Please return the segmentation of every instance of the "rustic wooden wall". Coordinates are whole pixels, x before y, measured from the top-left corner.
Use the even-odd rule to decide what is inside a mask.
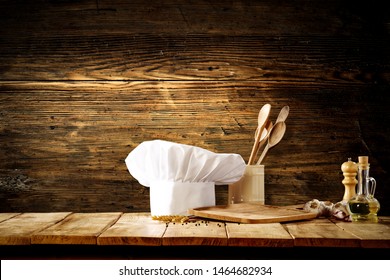
[[[271,118],[275,120],[279,110],[285,105],[291,106],[286,135],[280,144],[272,150],[266,160],[266,203],[277,205],[302,203],[315,198],[336,202],[341,200],[344,190],[340,165],[350,157],[356,162],[358,155],[369,155],[372,175],[378,180],[377,197],[382,204],[381,215],[390,215],[389,147],[390,16],[382,1],[318,0],[215,1],[211,0],[185,1],[174,0],[160,1],[91,0],[31,1],[4,0],[0,2],[0,211],[149,211],[148,190],[138,184],[127,171],[124,160],[128,153],[144,140],[161,139],[196,145],[217,152],[236,152],[248,160],[252,146],[258,111],[266,102],[272,105]],[[218,204],[227,202],[227,186],[219,186],[217,190]]]

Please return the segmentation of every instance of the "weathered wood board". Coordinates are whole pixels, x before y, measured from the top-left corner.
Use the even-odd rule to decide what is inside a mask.
[[[292,237],[280,223],[252,224],[245,224],[245,226],[241,224],[233,223],[226,223],[226,229],[228,237],[228,246],[240,246],[263,247],[293,247],[294,241]]]
[[[98,237],[97,242],[98,245],[132,245],[155,246],[160,246],[162,243],[162,238],[166,230],[167,226],[164,222],[153,220],[150,213],[124,213],[116,223],[105,231]]]
[[[20,213],[0,213],[0,222],[2,222],[16,216],[22,214]]]
[[[345,223],[340,222],[336,225],[344,230],[354,234],[361,240],[361,246],[364,248],[390,248],[390,240],[389,242],[390,234],[390,224],[380,223],[361,222]]]
[[[32,243],[31,238],[34,233],[41,231],[52,225],[56,224],[72,213],[66,212],[60,212],[58,213],[24,213],[13,217],[0,223],[0,245],[28,245]]]
[[[167,246],[227,246],[227,238],[225,226],[224,222],[195,221],[197,222],[175,223],[170,223],[163,237],[162,241],[162,245]]]
[[[360,247],[360,240],[357,236],[350,232],[344,230],[333,223],[327,219],[316,219],[316,220],[308,222],[307,221],[291,223],[287,223],[284,225],[288,231],[294,239],[294,246],[311,247]]]
[[[380,217],[379,223],[359,223],[343,222],[331,219],[321,218],[295,222],[248,224],[219,221],[191,217],[187,222],[166,222],[154,220],[150,217],[150,213],[67,213],[28,213],[16,214],[12,217],[7,213],[8,219],[0,222],[0,246],[7,247],[11,245],[87,245],[106,246],[110,248],[124,246],[129,248],[129,252],[135,247],[145,246],[150,248],[155,247],[166,246],[169,251],[169,246],[177,246],[260,247],[269,248],[314,247],[390,249],[390,241],[388,217]]]
[[[74,213],[65,218],[64,220],[35,234],[31,238],[31,243],[34,244],[97,244],[97,237],[109,227],[115,223],[120,217],[122,213],[117,213],[113,212],[111,213]]]

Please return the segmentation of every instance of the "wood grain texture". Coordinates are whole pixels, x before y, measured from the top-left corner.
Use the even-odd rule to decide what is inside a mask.
[[[334,37],[326,37],[315,35],[310,37],[300,36],[285,36],[277,37],[246,35],[235,36],[198,34],[174,35],[136,34],[138,35],[89,35],[83,36],[77,35],[61,37],[45,35],[19,42],[10,40],[0,41],[0,46],[3,51],[0,61],[4,65],[11,65],[18,56],[17,63],[8,68],[4,68],[0,80],[60,81],[74,81],[98,80],[107,81],[132,81],[145,80],[149,81],[176,80],[207,81],[224,80],[289,82],[292,87],[295,82],[307,82],[314,84],[326,81],[333,85],[349,83],[368,84],[385,84],[389,82],[390,74],[386,64],[382,65],[381,56],[376,57],[369,51],[381,47],[378,51],[385,54],[390,48],[375,40],[364,40],[360,38],[338,36]],[[21,45],[15,50],[15,44]]]
[[[316,213],[309,213],[305,211],[296,209],[288,209],[284,207],[257,204],[253,203],[237,203],[239,204],[220,205],[208,207],[202,207],[188,210],[189,214],[203,218],[219,220],[229,222],[243,223],[247,224],[270,223],[290,222],[300,220],[312,219],[316,218]]]
[[[381,222],[382,223],[337,223],[337,225],[344,230],[349,232],[355,235],[361,239],[361,246],[364,248],[390,248],[390,244],[389,240],[390,234],[390,224],[386,224]]]
[[[226,223],[226,229],[228,237],[228,246],[272,247],[291,247],[294,245],[294,241],[290,234],[286,230],[280,223],[254,224],[245,224],[245,225],[234,223]]]
[[[165,246],[227,246],[227,237],[226,233],[225,224],[222,222],[205,221],[201,220],[201,221],[182,223],[170,223],[166,230],[162,240],[162,245]]]
[[[100,245],[126,245],[149,246],[162,246],[162,238],[165,232],[167,226],[164,222],[152,220],[150,213],[124,213],[116,223],[105,231],[98,237],[97,244]]]
[[[22,213],[0,213],[0,222],[2,222],[7,220],[11,218],[21,214]]]
[[[309,222],[305,221],[303,222],[296,222],[285,224],[284,226],[294,239],[294,246],[311,247],[360,247],[360,242],[359,238],[355,235],[347,231],[345,231],[327,219],[317,219]]]
[[[336,221],[332,219],[321,218],[298,222],[273,223],[261,224],[243,224],[195,218],[183,223],[165,222],[153,220],[148,213],[58,213],[23,213],[12,217],[0,223],[0,244],[5,246],[14,245],[94,245],[113,249],[124,245],[130,253],[134,248],[145,247],[145,251],[154,247],[166,247],[166,249],[183,246],[190,247],[198,246],[229,247],[247,247],[280,248],[303,247],[389,249],[390,242],[388,217],[380,216],[378,223],[352,223]],[[76,247],[62,246],[70,250]],[[37,246],[30,247],[41,248]]]
[[[272,99],[275,109],[271,118],[276,118],[278,104],[289,104],[291,108],[285,138],[269,155],[266,163],[266,204],[282,205],[302,203],[315,198],[337,201],[342,198],[343,190],[340,163],[346,161],[345,156],[357,157],[358,152],[367,151],[361,140],[379,144],[385,132],[380,137],[373,127],[362,128],[360,122],[353,122],[353,118],[360,118],[359,106],[350,104],[344,97],[356,98],[356,88],[345,89],[330,99],[328,93],[324,92],[311,96],[312,89],[288,89],[287,85],[261,84],[254,82],[211,82],[199,84],[192,82],[148,82],[126,83],[122,82],[56,83],[27,82],[23,83],[6,82],[2,88],[2,147],[0,154],[9,160],[0,162],[1,167],[10,179],[22,177],[20,191],[4,179],[4,187],[10,186],[2,194],[3,208],[15,210],[23,208],[52,210],[107,211],[113,209],[138,211],[149,210],[148,192],[133,181],[124,164],[124,159],[131,150],[144,140],[162,138],[183,143],[196,145],[218,152],[236,152],[248,159],[256,125],[256,118],[261,101],[253,103],[253,99],[267,101]],[[384,170],[379,169],[383,164],[375,157],[371,157],[372,174],[382,184],[388,179]],[[377,102],[381,97],[379,91],[377,95],[361,96],[367,103],[366,110],[372,106],[371,117],[379,112],[374,111],[377,105],[369,104],[370,100]],[[383,202],[387,191],[378,184],[378,199]],[[226,203],[225,188],[216,188],[221,192],[219,204]],[[387,118],[386,112],[381,112],[382,118]],[[18,197],[24,203],[16,204]],[[300,104],[305,101],[305,108]],[[141,92],[147,93],[143,98]],[[386,211],[386,202],[383,207]]]
[[[276,120],[277,110],[288,104],[291,110],[284,139],[266,158],[266,204],[283,205],[304,203],[314,198],[336,202],[341,200],[344,192],[340,165],[350,157],[356,160],[358,155],[369,155],[371,164],[370,174],[378,180],[376,197],[381,203],[381,215],[390,214],[389,171],[389,105],[390,57],[389,15],[383,1],[317,1],[300,0],[292,1],[192,1],[184,3],[176,0],[146,2],[142,1],[7,1],[0,2],[0,203],[0,212],[55,211],[88,212],[149,212],[148,189],[143,188],[126,170],[123,158],[143,140],[162,139],[200,146],[218,152],[236,152],[248,159],[254,136],[258,111],[263,104],[271,103],[275,109],[272,118]],[[227,188],[223,186],[217,188],[217,204],[227,203]]]
[[[2,1],[0,5],[1,17],[5,27],[2,32],[11,35],[13,30],[24,35],[30,35],[32,31],[39,36],[52,32],[56,30],[59,36],[78,33],[82,35],[87,35],[93,33],[100,34],[118,34],[116,35],[145,33],[164,34],[182,34],[199,33],[222,34],[267,34],[272,36],[287,34],[334,34],[355,35],[364,25],[368,29],[380,24],[382,19],[386,19],[387,14],[382,1],[375,1],[369,4],[365,1],[342,1],[332,0],[325,3],[321,1],[300,0],[290,1],[212,1],[208,0],[185,2],[179,0],[157,1],[148,4],[141,0],[131,2],[122,0],[108,1],[103,0],[95,1],[69,1],[55,2],[37,1],[33,3],[26,1]]]
[[[62,221],[50,227],[38,232],[31,237],[31,244],[97,244],[97,237],[119,219],[122,213],[74,213],[68,216]]]
[[[56,213],[24,213],[13,217],[0,223],[0,245],[31,245],[31,238],[33,234],[42,230],[59,222],[72,213],[64,212],[58,212]]]

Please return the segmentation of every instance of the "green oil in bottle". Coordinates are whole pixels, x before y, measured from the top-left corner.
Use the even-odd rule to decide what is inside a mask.
[[[352,221],[369,221],[376,222],[378,221],[377,214],[380,208],[380,205],[377,199],[374,198],[376,183],[375,179],[369,176],[369,165],[367,156],[359,156],[358,173],[358,182],[357,195],[353,196],[348,202],[348,209],[350,213]]]
[[[355,199],[350,200],[348,204],[349,210],[351,214],[351,217],[353,221],[366,220],[368,219],[370,212],[370,207],[369,203],[364,196],[356,196]]]

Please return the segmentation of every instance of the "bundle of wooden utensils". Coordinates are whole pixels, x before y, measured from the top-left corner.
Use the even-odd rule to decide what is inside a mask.
[[[255,133],[255,141],[248,161],[248,165],[261,164],[266,156],[269,150],[274,147],[280,142],[284,135],[286,130],[286,126],[285,122],[288,116],[289,112],[289,106],[284,106],[281,110],[274,124],[269,118],[271,108],[271,104],[265,104],[260,110],[258,116],[258,126]],[[257,155],[262,148],[263,150],[260,156],[256,162]]]

